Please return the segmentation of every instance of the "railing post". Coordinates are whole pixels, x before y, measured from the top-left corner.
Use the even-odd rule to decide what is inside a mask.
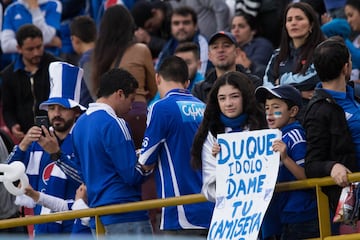
[[[102,239],[104,237],[105,233],[105,229],[102,223],[101,224],[100,216],[98,215],[95,216],[96,230],[96,236],[98,240]]]
[[[328,197],[323,192],[320,185],[316,185],[317,204],[318,208],[319,229],[320,235],[320,239],[324,239],[326,237],[331,236],[331,230],[329,206]]]

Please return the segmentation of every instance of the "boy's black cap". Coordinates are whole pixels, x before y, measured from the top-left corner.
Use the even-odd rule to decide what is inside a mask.
[[[270,88],[262,86],[258,87],[255,91],[255,95],[257,100],[262,103],[265,103],[268,92],[269,93],[280,99],[284,99],[292,101],[294,104],[300,107],[302,106],[302,97],[300,91],[291,85],[280,85],[275,87],[270,89]]]

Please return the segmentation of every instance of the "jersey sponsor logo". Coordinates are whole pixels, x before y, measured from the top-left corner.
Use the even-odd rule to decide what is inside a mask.
[[[14,18],[16,20],[22,19],[22,18],[21,14],[16,14]]]
[[[51,163],[46,166],[45,167],[43,171],[42,178],[43,183],[46,185],[47,185],[48,181],[49,180],[53,169],[55,164],[55,162],[53,162]]]
[[[205,107],[205,105],[204,104],[199,102],[185,101],[179,101],[177,102],[182,118],[182,120],[185,122],[193,122],[191,121],[201,122],[203,118]]]

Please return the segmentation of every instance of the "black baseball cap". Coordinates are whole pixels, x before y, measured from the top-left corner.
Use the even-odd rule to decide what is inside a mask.
[[[229,32],[223,31],[219,31],[215,33],[209,38],[208,45],[210,45],[218,38],[222,36],[223,36],[229,39],[233,44],[237,46],[237,42],[234,36]]]
[[[280,99],[284,99],[292,101],[294,104],[300,107],[302,106],[302,97],[300,91],[293,86],[291,85],[280,85],[273,88],[270,88],[262,86],[258,87],[255,91],[255,95],[257,100],[262,103],[265,103],[267,95],[269,93]]]

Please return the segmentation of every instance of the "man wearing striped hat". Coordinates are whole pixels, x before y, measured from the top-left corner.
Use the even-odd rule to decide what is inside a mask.
[[[36,206],[34,210],[35,215],[44,214],[52,212],[49,208],[41,206],[49,195],[63,199],[68,202],[62,206],[61,210],[69,210],[74,201],[76,190],[82,182],[77,170],[74,166],[74,156],[71,138],[71,131],[78,117],[86,108],[79,104],[81,80],[83,75],[83,69],[64,62],[53,62],[49,65],[50,85],[50,94],[49,99],[39,105],[39,109],[47,111],[48,115],[49,128],[45,120],[30,128],[23,139],[14,149],[7,162],[20,161],[26,165],[26,173],[29,178],[29,182],[33,189],[40,192],[39,198],[35,200]],[[35,234],[72,232],[73,222],[71,219],[70,221],[56,222],[38,225],[35,226]]]

